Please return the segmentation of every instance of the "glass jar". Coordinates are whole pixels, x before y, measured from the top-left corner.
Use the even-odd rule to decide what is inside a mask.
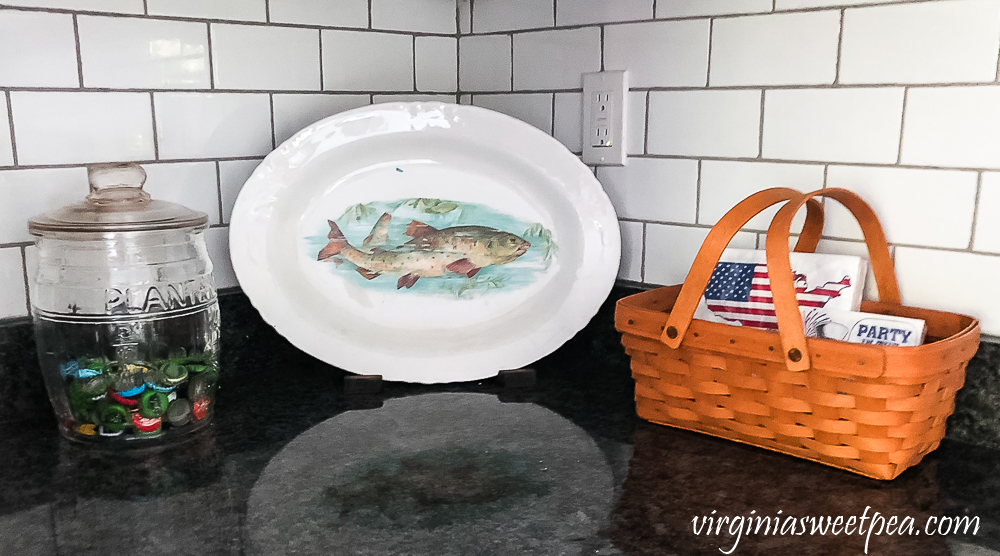
[[[90,193],[84,201],[29,220],[29,231],[36,239],[37,263],[31,270],[30,292],[39,362],[62,435],[77,441],[144,444],[193,432],[207,425],[213,415],[218,369],[219,312],[212,268],[204,238],[208,216],[173,203],[154,200],[142,189],[147,174],[138,164],[107,164],[88,167]]]

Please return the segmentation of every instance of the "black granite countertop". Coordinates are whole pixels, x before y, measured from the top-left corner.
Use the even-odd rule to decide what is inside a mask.
[[[613,300],[631,291],[618,287],[589,326],[554,354],[536,364],[537,386],[526,389],[505,388],[500,379],[434,386],[386,383],[378,395],[344,395],[344,373],[299,352],[265,324],[241,294],[223,296],[223,357],[215,420],[209,427],[178,446],[118,451],[77,445],[59,438],[37,371],[28,325],[0,327],[0,555],[210,555],[357,554],[510,555],[866,554],[891,555],[1000,555],[1000,429],[995,412],[1000,405],[1000,348],[985,344],[971,364],[945,439],[938,450],[891,482],[878,481],[745,445],[642,422],[635,417],[628,360],[612,327]],[[920,535],[739,534],[729,521],[709,534],[701,517],[755,517],[860,516],[866,512],[912,519]],[[931,517],[944,524],[964,516],[980,526],[975,534],[928,535],[922,530]]]

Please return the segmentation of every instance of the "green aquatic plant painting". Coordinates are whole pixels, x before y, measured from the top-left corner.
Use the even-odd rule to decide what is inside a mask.
[[[485,205],[430,198],[410,198],[357,204],[348,207],[337,219],[324,221],[315,235],[304,238],[304,246],[309,257],[317,262],[325,272],[330,272],[367,289],[400,292],[407,295],[435,295],[463,299],[470,299],[497,291],[518,289],[536,282],[553,264],[558,248],[551,231],[541,224],[525,222]]]

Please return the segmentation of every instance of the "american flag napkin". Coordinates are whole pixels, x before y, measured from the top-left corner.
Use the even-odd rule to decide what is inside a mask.
[[[715,268],[695,315],[698,319],[775,331],[777,327],[765,252],[760,250],[727,249]],[[790,257],[799,307],[827,308],[846,311],[856,311],[860,308],[868,262],[861,257],[831,254],[798,253],[793,252]]]

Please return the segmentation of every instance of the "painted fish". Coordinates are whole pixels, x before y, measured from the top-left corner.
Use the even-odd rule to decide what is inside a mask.
[[[327,260],[339,255],[357,266],[357,272],[370,281],[383,274],[399,275],[396,288],[411,288],[419,278],[442,276],[448,271],[473,277],[485,266],[508,264],[524,254],[532,244],[513,234],[492,228],[480,226],[461,226],[439,229],[418,221],[411,221],[405,233],[411,240],[393,250],[386,250],[378,246],[388,241],[387,230],[392,217],[384,212],[362,245],[366,249],[371,246],[370,251],[355,248],[348,242],[336,223],[330,220],[329,244],[318,253],[318,261]]]

